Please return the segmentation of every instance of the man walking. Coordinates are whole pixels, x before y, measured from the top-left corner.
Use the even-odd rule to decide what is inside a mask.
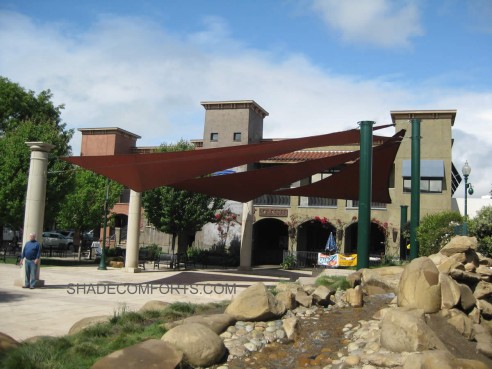
[[[27,288],[34,289],[36,285],[36,270],[39,263],[41,252],[41,248],[40,244],[36,240],[36,235],[33,233],[30,234],[30,239],[24,246],[21,256],[20,265],[22,265],[25,259],[25,283],[23,288]]]

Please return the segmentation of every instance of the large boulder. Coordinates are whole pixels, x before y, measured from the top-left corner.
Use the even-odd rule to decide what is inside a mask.
[[[454,254],[467,252],[469,250],[476,250],[478,243],[476,237],[460,236],[454,236],[439,252],[447,256],[450,256]]]
[[[389,293],[397,293],[400,279],[403,272],[404,268],[399,266],[391,266],[387,267],[384,267],[372,269],[366,269],[366,268],[359,270],[362,274],[361,282],[363,288],[369,295]]]
[[[336,291],[322,285],[319,285],[312,294],[311,296],[312,296],[314,302],[319,305],[326,306],[330,303],[330,296],[336,292]]]
[[[19,344],[15,339],[8,335],[1,332],[0,333],[0,353],[19,346]]]
[[[285,290],[278,292],[276,296],[276,299],[285,306],[286,310],[292,310],[296,308],[297,307],[297,303],[295,299],[295,296],[293,292],[289,290]]]
[[[154,338],[114,352],[100,359],[94,363],[91,369],[111,369],[115,368],[122,369],[145,368],[166,369],[175,369],[182,360],[183,354],[176,350],[171,344],[155,339]]]
[[[439,271],[433,262],[428,257],[421,257],[415,259],[405,267],[400,280],[397,297],[397,304],[401,307],[408,307],[412,308],[423,309],[425,313],[434,313],[440,310],[441,304],[441,287],[439,281]]]
[[[433,351],[428,351],[410,354],[406,359],[403,369],[487,369],[487,365],[477,360],[460,359],[455,357],[447,351],[443,350],[437,350]]]
[[[380,323],[381,331],[380,342],[382,347],[394,352],[421,351],[444,348],[444,344],[440,341],[430,327],[426,323],[424,319],[424,311],[420,309],[393,308],[385,313]]]
[[[232,301],[226,309],[225,313],[230,315],[237,320],[256,321],[267,320],[282,316],[286,310],[284,305],[276,299],[263,283],[258,283],[249,287],[232,300]]]
[[[215,333],[220,334],[224,332],[228,327],[235,324],[235,319],[228,314],[213,314],[211,315],[196,315],[188,317],[184,319],[171,322],[165,324],[165,329],[169,330],[179,325],[187,324],[192,323],[199,323],[204,325],[212,329]]]
[[[216,364],[221,361],[226,353],[226,349],[222,340],[217,334],[208,327],[199,323],[188,323],[190,324],[179,325],[166,332],[161,339],[166,342],[172,345],[184,354],[184,359],[193,366],[208,367]]]
[[[288,340],[295,340],[297,336],[299,333],[299,321],[297,317],[293,316],[289,317],[282,320],[284,331],[285,329],[286,336]]]
[[[100,315],[102,316],[97,316],[87,317],[80,320],[73,324],[68,333],[70,335],[76,334],[77,333],[88,327],[101,323],[105,323],[109,321],[110,317],[111,316],[105,315]]]
[[[295,296],[295,301],[300,305],[306,307],[310,307],[312,304],[313,300],[312,296],[307,293],[304,289],[300,288],[299,288],[296,293]]]
[[[469,312],[473,309],[476,304],[477,301],[473,294],[472,290],[471,289],[468,285],[464,284],[459,284],[461,297],[460,300],[460,304],[463,310],[467,312]]]
[[[483,299],[492,296],[492,284],[484,281],[480,281],[476,286],[474,290],[474,296],[478,299]]]
[[[473,321],[464,313],[456,309],[455,308],[456,313],[446,321],[450,324],[457,329],[460,334],[469,340],[472,340],[474,336],[473,325]]]
[[[156,300],[150,300],[145,303],[139,310],[140,312],[151,311],[158,311],[163,310],[168,307],[169,303],[167,302]]]
[[[363,298],[362,289],[360,285],[358,285],[353,288],[347,289],[346,292],[345,297],[346,301],[350,306],[355,307],[362,307],[363,305]]]
[[[477,342],[477,352],[481,353],[487,357],[492,358],[492,330],[484,325],[480,324],[476,324],[473,326],[474,332],[474,337]]]
[[[446,274],[441,273],[439,276],[441,287],[441,308],[446,309],[450,309],[456,306],[460,301],[461,296],[461,292],[460,285],[450,277]]]
[[[492,319],[492,304],[485,300],[477,300],[477,306],[480,311],[482,316],[486,319],[488,320]]]

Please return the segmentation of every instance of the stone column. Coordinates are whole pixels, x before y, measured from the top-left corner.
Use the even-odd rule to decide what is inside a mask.
[[[44,219],[46,193],[48,158],[48,154],[54,146],[50,144],[41,142],[25,142],[30,147],[31,153],[28,183],[26,196],[25,213],[23,231],[23,244],[29,240],[29,233],[36,233],[36,238],[41,245]],[[37,281],[37,286],[44,286],[44,281],[40,279],[40,263],[37,269],[36,277]],[[24,285],[25,267],[24,263],[21,269],[21,280],[15,285]]]
[[[250,270],[252,263],[252,247],[253,239],[252,235],[253,231],[253,221],[254,213],[253,200],[243,204],[241,238],[240,263],[239,270]]]
[[[128,218],[128,223],[127,240],[125,262],[125,271],[133,273],[137,273],[141,271],[138,267],[139,241],[142,197],[141,193],[131,190],[130,195]]]

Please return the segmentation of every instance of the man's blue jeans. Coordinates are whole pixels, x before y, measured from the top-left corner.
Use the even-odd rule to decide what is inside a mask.
[[[32,288],[36,287],[36,273],[37,265],[36,265],[34,260],[30,260],[26,259],[24,260],[25,270],[25,287]]]

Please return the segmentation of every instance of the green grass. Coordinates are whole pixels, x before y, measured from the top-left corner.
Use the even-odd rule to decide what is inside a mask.
[[[343,290],[350,288],[350,284],[349,283],[345,277],[335,276],[328,276],[324,275],[316,279],[316,280],[315,284],[318,286],[322,285],[330,288],[335,290],[339,288]]]
[[[202,305],[178,302],[168,305],[165,309],[152,311],[138,312],[127,311],[125,307],[118,309],[109,321],[91,326],[76,334],[69,336],[42,338],[32,343],[23,343],[17,348],[0,355],[0,369],[86,369],[91,367],[98,359],[118,350],[146,340],[151,338],[160,339],[165,332],[164,323],[199,313],[223,312],[227,302]]]

